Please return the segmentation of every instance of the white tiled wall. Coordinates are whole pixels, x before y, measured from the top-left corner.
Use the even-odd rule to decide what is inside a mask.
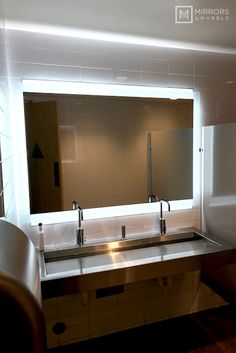
[[[234,97],[236,84],[226,83],[235,79],[236,61],[234,55],[211,53],[189,50],[166,48],[161,48],[83,39],[12,30],[7,30],[6,43],[9,65],[9,71],[10,79],[18,80],[22,78],[35,79],[44,79],[78,81],[87,81],[113,83],[152,85],[172,87],[192,88],[201,95],[201,111],[203,124],[220,123],[235,119],[235,106]]]
[[[83,222],[84,232],[84,236],[87,243],[98,241],[115,240],[119,240],[121,237],[121,229],[122,225],[126,225],[126,231],[127,237],[137,236],[141,234],[150,234],[150,232],[159,232],[159,208],[157,208],[155,212],[144,215],[137,215],[125,216],[113,218],[86,220]],[[69,222],[65,223],[61,223],[46,225],[44,225],[45,245],[46,249],[57,249],[65,247],[69,245],[76,244],[76,236],[77,222]],[[180,211],[165,212],[166,225],[169,232],[178,229],[192,227],[194,226],[199,227],[199,213],[197,209],[188,209],[190,210]],[[29,235],[36,247],[38,246],[39,237],[38,236],[38,226],[25,226],[25,232]]]
[[[202,117],[203,124],[222,123],[236,120],[236,107],[235,102],[236,84],[228,81],[236,81],[236,61],[234,55],[219,54],[196,51],[151,47],[74,38],[7,30],[7,50],[9,61],[10,79],[43,79],[100,82],[130,84],[155,85],[159,86],[192,88],[201,95]],[[190,274],[181,274],[172,278],[170,287],[164,293],[156,281],[143,282],[126,286],[124,293],[111,298],[101,299],[95,299],[94,293],[90,293],[90,299],[87,305],[83,306],[80,301],[80,294],[73,296],[52,299],[44,302],[49,341],[49,346],[67,343],[163,319],[223,304],[221,300],[200,283],[199,274],[194,272]],[[66,242],[72,233],[63,231],[64,225],[54,225],[47,227],[52,230],[45,241],[54,243],[59,229],[62,236],[59,241]],[[56,321],[62,321],[66,323],[67,329],[64,334],[58,336],[52,333],[52,328]],[[95,229],[101,229],[108,224],[101,221],[91,221],[90,225],[96,238]],[[27,231],[35,242],[37,241],[35,229],[28,227]],[[178,221],[182,226],[186,223],[185,212],[181,221],[181,213],[177,213]],[[197,218],[192,211],[190,219],[192,226]],[[65,226],[73,230],[74,224]],[[113,222],[109,227],[114,227]],[[6,114],[4,108],[4,120]]]
[[[60,345],[64,345],[120,331],[134,327],[148,324],[191,313],[198,311],[220,306],[226,304],[221,298],[200,282],[199,277],[200,273],[197,271],[170,276],[165,278],[156,279],[125,285],[123,293],[113,295],[100,298],[96,298],[96,292],[94,291],[50,299],[43,301],[47,325],[47,329],[48,347],[54,347]],[[59,335],[54,333],[54,325],[59,322],[65,324],[65,331]],[[88,301],[82,300],[82,295],[88,295]]]
[[[0,142],[1,146],[0,161],[0,168],[2,168],[2,180],[0,190],[0,198],[1,208],[5,217],[10,221],[14,222],[16,218],[15,205],[14,191],[13,168],[12,148],[11,150],[12,141],[11,126],[10,117],[9,94],[9,87],[7,77],[7,67],[5,47],[5,30],[4,21],[0,19]],[[1,3],[0,5],[0,12],[1,10]]]
[[[0,77],[1,75],[0,84],[0,133],[0,144],[1,146],[1,141],[3,138],[3,127],[2,129],[5,120],[4,95],[3,83],[4,79],[3,80],[4,70],[3,58],[2,51],[3,53],[2,46],[0,46]],[[3,165],[2,158],[2,154],[0,150],[0,216],[2,217],[4,214],[4,206],[3,189],[2,170],[2,163]],[[0,37],[3,38],[4,34],[4,30],[2,24],[0,24]]]
[[[94,82],[153,85],[175,87],[193,88],[201,93],[201,97],[203,104],[203,115],[205,124],[214,121],[223,122],[227,119],[234,119],[234,100],[235,84],[229,84],[225,82],[235,80],[236,64],[235,56],[231,54],[220,54],[189,50],[166,48],[159,48],[101,41],[89,40],[21,31],[7,30],[7,49],[11,76],[15,78],[29,78]]]

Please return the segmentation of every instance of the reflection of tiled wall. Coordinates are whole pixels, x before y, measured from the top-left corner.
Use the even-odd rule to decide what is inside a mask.
[[[199,282],[199,272],[195,271],[171,276],[164,279],[156,279],[125,285],[123,293],[116,294],[99,298],[96,298],[96,291],[44,300],[44,308],[46,317],[47,327],[48,346],[51,347],[68,344],[95,337],[120,331],[137,326],[144,325],[209,308],[224,305],[225,302],[208,288]],[[66,328],[64,332],[58,335],[53,332],[53,327],[58,322],[66,324]]]
[[[134,100],[129,103],[125,100],[115,100],[98,101],[94,99],[86,104],[86,100],[78,99],[74,99],[69,105],[64,102],[64,109],[70,110],[70,123],[73,127],[73,131],[61,130],[59,134],[62,158],[64,162],[72,160],[73,166],[62,162],[62,173],[68,177],[63,181],[64,209],[70,209],[73,199],[77,200],[83,208],[140,203],[147,201],[147,139],[146,132],[152,130],[174,128],[179,121],[179,127],[191,126],[192,121],[191,104],[189,110],[183,108],[188,104],[175,103],[177,108],[173,109],[173,104],[164,102],[148,104],[148,102],[141,104]],[[59,105],[59,125],[61,118],[61,105]],[[187,118],[189,112],[189,125],[185,125]],[[73,167],[73,172],[68,172]]]
[[[42,79],[125,84],[136,84],[169,87],[192,88],[201,95],[201,112],[203,124],[220,123],[235,121],[236,104],[235,100],[236,88],[235,82],[236,78],[236,60],[234,55],[219,54],[208,52],[134,45],[91,40],[16,31],[7,31],[7,46],[9,57],[10,76],[15,79],[27,78],[32,79]],[[222,301],[200,283],[198,274],[193,273],[174,276],[171,287],[164,294],[156,282],[143,282],[127,286],[125,292],[108,299],[94,299],[94,293],[90,293],[90,299],[88,304],[83,307],[80,303],[80,295],[49,300],[44,302],[48,329],[50,346],[71,342],[138,325],[213,306],[221,305]],[[59,320],[65,321],[68,327],[67,331],[59,337],[51,333],[51,329],[54,323]],[[185,283],[186,276],[190,276],[183,288],[180,283]],[[57,229],[58,225],[51,225],[52,229]]]

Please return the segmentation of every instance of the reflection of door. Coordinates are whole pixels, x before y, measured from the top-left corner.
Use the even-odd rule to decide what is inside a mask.
[[[30,205],[31,213],[36,213],[58,211],[62,210],[60,179],[59,147],[58,142],[57,109],[56,102],[52,101],[46,102],[30,102],[25,104],[26,133],[28,164],[29,185],[30,193]]]

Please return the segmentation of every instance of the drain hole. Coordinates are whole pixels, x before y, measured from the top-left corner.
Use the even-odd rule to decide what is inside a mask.
[[[53,331],[54,334],[59,335],[65,332],[66,328],[66,324],[62,322],[57,322],[53,327],[52,331]]]

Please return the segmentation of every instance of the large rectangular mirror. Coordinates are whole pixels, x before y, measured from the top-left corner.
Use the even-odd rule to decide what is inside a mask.
[[[193,99],[181,99],[125,97],[71,94],[39,93],[24,92],[26,134],[31,214],[65,210],[71,209],[73,200],[78,201],[82,208],[89,208],[140,203],[147,202],[149,192],[156,192],[160,198],[167,198],[171,200],[192,198],[192,166],[193,144],[192,138],[193,118]],[[152,162],[150,165],[150,133],[152,137]],[[161,140],[161,152],[158,146]],[[159,184],[156,174],[161,179]],[[162,185],[162,189],[158,188],[157,184]]]

